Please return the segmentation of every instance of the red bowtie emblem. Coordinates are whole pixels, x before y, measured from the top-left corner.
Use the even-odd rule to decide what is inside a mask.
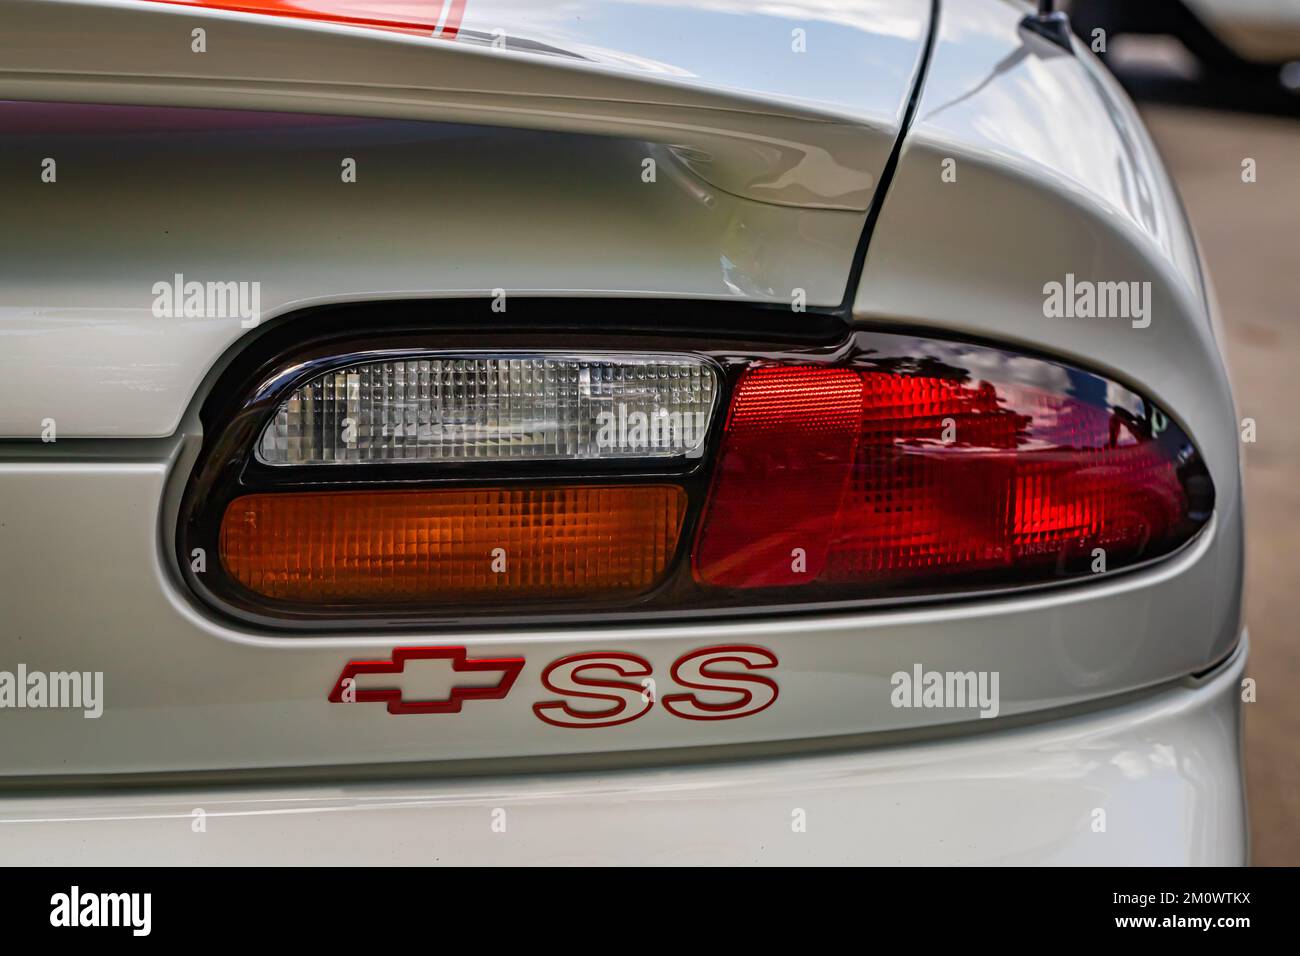
[[[343,703],[346,683],[363,674],[402,674],[407,660],[445,659],[452,662],[452,669],[459,673],[499,672],[502,676],[496,685],[453,687],[446,699],[427,701],[404,701],[401,689],[355,689],[355,702],[386,702],[389,714],[416,714],[459,713],[465,700],[502,699],[506,697],[524,665],[524,658],[469,659],[465,647],[407,647],[394,649],[391,660],[351,661],[345,666],[329,696],[330,702]]]

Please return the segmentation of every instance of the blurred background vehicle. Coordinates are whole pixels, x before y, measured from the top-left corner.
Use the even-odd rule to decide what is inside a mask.
[[[1300,2],[1293,0],[1074,0],[1066,5],[1077,33],[1118,73],[1131,72],[1138,63],[1156,66],[1147,79],[1161,79],[1161,68],[1173,67],[1178,77],[1203,81],[1202,95],[1216,103],[1226,94],[1248,92],[1260,107],[1271,109],[1300,108]],[[1102,30],[1105,42],[1097,42]]]

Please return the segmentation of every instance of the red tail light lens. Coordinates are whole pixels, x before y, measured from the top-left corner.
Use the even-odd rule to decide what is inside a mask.
[[[694,578],[707,586],[742,589],[813,584],[887,590],[910,586],[1016,583],[1107,571],[1170,552],[1193,535],[1208,515],[1203,502],[1191,502],[1183,469],[1192,449],[1181,431],[1138,396],[1119,386],[1051,363],[1016,358],[1016,376],[992,374],[975,382],[966,371],[912,367],[893,369],[769,365],[749,368],[737,385],[725,428],[723,446],[694,552]]]
[[[710,585],[754,587],[796,585],[821,577],[836,527],[836,509],[826,503],[840,501],[857,452],[862,415],[862,386],[854,370],[808,366],[774,366],[747,372],[735,393],[726,423],[725,442],[702,534],[695,555],[697,580]]]

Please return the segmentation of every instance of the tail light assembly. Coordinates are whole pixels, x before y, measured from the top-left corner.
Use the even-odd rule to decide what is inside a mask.
[[[580,328],[397,327],[358,334],[352,322],[325,323],[313,341],[270,335],[224,373],[203,411],[205,442],[183,498],[176,547],[185,578],[206,603],[243,620],[281,629],[519,622],[754,614],[962,598],[1096,580],[1135,569],[1175,553],[1201,532],[1213,511],[1213,484],[1190,439],[1170,415],[1129,387],[1059,361],[986,345],[825,325],[800,336],[778,335],[764,316],[731,312],[729,321],[680,320],[677,329],[594,321],[602,304],[589,302]]]

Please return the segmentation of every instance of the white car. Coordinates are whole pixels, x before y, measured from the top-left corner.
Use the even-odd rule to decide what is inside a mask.
[[[1174,36],[1207,67],[1220,73],[1276,81],[1280,69],[1285,84],[1294,89],[1300,85],[1300,3],[1295,0],[1141,0],[1069,0],[1070,14],[1084,39],[1089,39],[1098,28],[1109,34],[1153,34]]]
[[[0,0],[0,166],[6,215],[0,246],[0,859],[13,863],[530,863],[1243,864],[1248,856],[1239,718],[1245,657],[1239,436],[1212,294],[1176,191],[1133,106],[1090,52],[1027,4],[997,0],[202,0]]]

